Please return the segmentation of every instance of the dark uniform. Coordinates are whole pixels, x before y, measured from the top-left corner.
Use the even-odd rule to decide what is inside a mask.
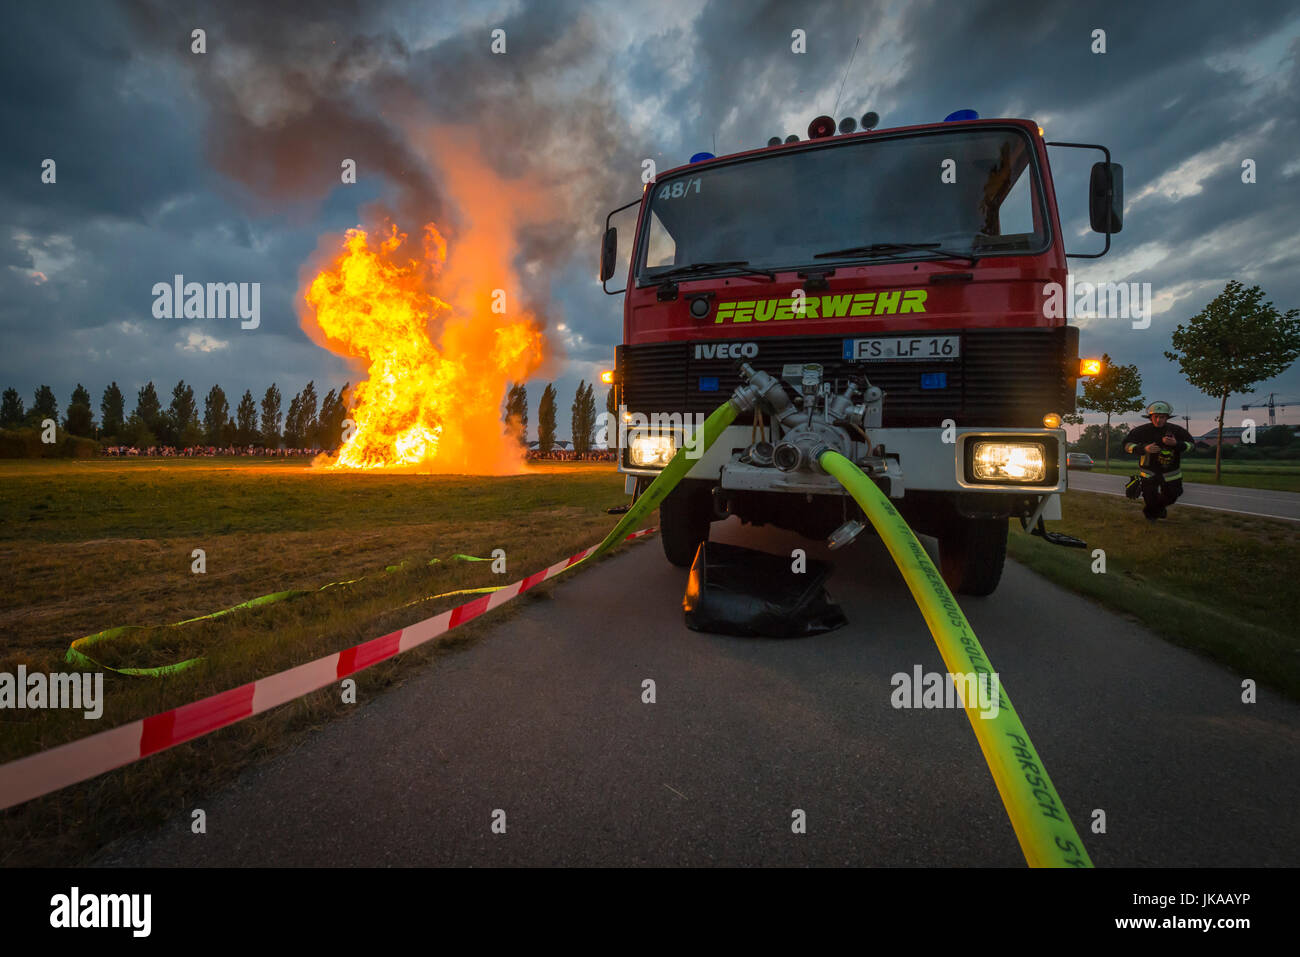
[[[1141,494],[1144,501],[1144,515],[1151,520],[1162,517],[1166,507],[1174,503],[1183,491],[1180,463],[1182,454],[1192,452],[1195,447],[1195,440],[1185,429],[1167,421],[1161,428],[1149,423],[1134,428],[1124,439],[1123,446],[1126,453],[1139,453],[1139,470]],[[1153,453],[1145,451],[1146,446],[1153,443],[1161,446],[1161,451]],[[1173,446],[1162,443],[1165,436],[1171,436],[1177,441]]]

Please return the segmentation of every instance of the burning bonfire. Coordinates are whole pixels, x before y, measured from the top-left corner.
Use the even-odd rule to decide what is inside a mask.
[[[330,350],[368,363],[367,378],[352,391],[350,418],[356,426],[328,467],[339,469],[407,468],[420,471],[499,474],[523,471],[519,437],[510,435],[499,414],[507,383],[524,381],[542,362],[544,339],[538,323],[528,314],[513,319],[494,311],[493,291],[475,283],[457,282],[447,274],[447,243],[433,224],[426,224],[422,242],[412,242],[392,224],[378,241],[360,227],[346,231],[341,252],[309,281],[305,293],[304,325],[314,322]]]

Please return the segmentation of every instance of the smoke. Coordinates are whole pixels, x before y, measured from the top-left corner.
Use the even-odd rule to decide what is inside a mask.
[[[608,51],[599,22],[572,2],[530,4],[499,20],[485,21],[471,8],[420,24],[421,36],[410,30],[423,11],[394,3],[314,2],[268,4],[209,2],[179,12],[169,0],[131,0],[126,9],[147,43],[173,49],[203,107],[206,146],[213,167],[242,188],[259,209],[298,213],[316,208],[339,187],[342,160],[356,160],[358,183],[383,182],[381,197],[362,212],[371,227],[389,218],[411,232],[435,221],[454,251],[458,238],[474,229],[483,233],[485,216],[508,212],[521,302],[544,322],[551,304],[550,281],[578,248],[595,250],[599,219],[612,199],[627,193],[639,163],[609,99]],[[207,54],[189,52],[190,32],[197,26],[206,30]],[[466,184],[470,161],[484,165],[491,174]],[[505,30],[506,53],[492,53],[492,30]],[[491,211],[495,194],[505,191],[512,199],[511,209]]]

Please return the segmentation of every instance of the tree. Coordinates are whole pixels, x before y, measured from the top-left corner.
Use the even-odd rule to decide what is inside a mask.
[[[236,409],[236,441],[239,446],[246,446],[253,444],[257,439],[257,407],[250,390],[246,390]]]
[[[314,380],[310,380],[300,394],[299,420],[300,442],[300,447],[314,447],[318,445],[318,428],[317,408],[318,400],[314,386]]]
[[[205,431],[197,416],[190,419],[183,428],[179,429],[177,440],[180,447],[184,448],[197,447],[202,445],[207,437]]]
[[[324,449],[334,452],[342,443],[342,433],[343,423],[347,415],[347,408],[344,396],[348,388],[346,383],[337,394],[332,388],[322,399],[318,419],[318,431],[317,444]]]
[[[57,420],[57,401],[51,388],[47,385],[41,385],[35,393],[33,406],[28,416],[29,420],[39,427],[41,421],[47,418]]]
[[[11,387],[6,389],[0,402],[0,427],[7,428],[13,428],[21,425],[25,415],[24,404],[17,390]]]
[[[223,429],[229,419],[229,405],[226,395],[219,385],[214,384],[205,398],[203,419],[204,427],[204,440],[209,445],[215,446],[221,444]]]
[[[507,424],[518,436],[521,442],[527,443],[528,415],[526,387],[522,384],[515,384],[510,387],[507,396],[504,420]]]
[[[333,424],[335,417],[335,405],[341,405],[341,400],[331,388],[325,395],[321,401],[317,425],[316,444],[323,449],[332,450],[336,445],[339,435],[333,430]]]
[[[119,444],[140,449],[145,449],[158,445],[158,439],[156,435],[148,426],[137,412],[133,412],[122,426],[118,438]]]
[[[261,438],[266,448],[278,448],[280,440],[281,416],[281,404],[282,396],[274,382],[266,391],[261,402]]]
[[[94,423],[93,414],[90,404],[91,399],[89,393],[79,382],[72,394],[70,403],[63,424],[63,429],[71,435],[94,438]]]
[[[150,433],[157,435],[159,422],[161,415],[161,405],[152,381],[138,391],[135,414]]]
[[[193,439],[197,433],[195,429],[191,429],[190,425],[197,425],[198,419],[197,404],[193,388],[180,380],[174,388],[167,417],[168,433],[163,440],[183,447],[187,445],[185,438],[187,434]]]
[[[579,385],[571,411],[571,431],[574,450],[581,453],[589,451],[592,443],[592,435],[595,425],[595,415],[594,388],[583,380]]]
[[[302,401],[301,392],[292,397],[285,417],[284,434],[285,445],[289,448],[302,448],[303,438]]]
[[[1179,324],[1170,338],[1174,349],[1163,353],[1167,358],[1178,362],[1183,376],[1200,392],[1220,399],[1218,438],[1216,445],[1216,482],[1220,476],[1224,414],[1229,394],[1254,392],[1254,385],[1277,376],[1288,369],[1300,354],[1300,310],[1292,309],[1284,314],[1278,312],[1271,301],[1263,302],[1263,292],[1258,285],[1247,288],[1233,279],[1227,283],[1223,292],[1185,325]]]
[[[1102,360],[1102,371],[1084,383],[1082,398],[1077,403],[1079,408],[1105,413],[1106,417],[1105,435],[1109,436],[1112,415],[1141,410],[1143,406],[1142,395],[1142,379],[1135,365],[1114,365],[1108,354],[1104,354]],[[1107,470],[1110,462],[1110,439],[1105,442],[1105,457]]]
[[[125,423],[124,400],[123,393],[114,380],[104,391],[101,401],[101,427],[104,435],[118,437]]]
[[[1127,422],[1108,427],[1098,424],[1086,426],[1077,441],[1070,446],[1073,451],[1084,452],[1096,458],[1106,457],[1108,448],[1118,448],[1124,437],[1131,430]]]
[[[553,384],[547,384],[540,399],[538,414],[539,451],[545,453],[552,450],[555,442],[556,424],[556,391]]]

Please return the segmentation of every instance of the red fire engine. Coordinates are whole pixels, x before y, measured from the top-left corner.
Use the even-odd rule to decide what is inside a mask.
[[[1042,532],[1042,519],[1058,519],[1067,476],[1061,415],[1074,411],[1079,368],[1078,329],[1046,305],[1068,276],[1066,254],[1046,146],[1101,150],[1089,184],[1090,226],[1109,240],[1121,228],[1122,170],[1102,145],[1045,142],[1038,124],[1024,119],[982,119],[962,110],[940,123],[877,130],[875,113],[856,120],[814,119],[807,138],[772,139],[767,147],[720,157],[697,153],[691,163],[656,176],[639,200],[611,213],[639,206],[626,285],[625,292],[623,344],[616,351],[615,381],[627,431],[619,456],[631,495],[641,491],[680,447],[691,448],[692,425],[758,372],[770,375],[779,415],[750,410],[704,453],[661,506],[662,542],[669,561],[688,566],[712,522],[730,515],[844,543],[862,529],[854,502],[815,463],[818,448],[839,448],[876,480],[916,531],[938,538],[942,573],[954,592],[991,594],[1001,577],[1011,516]],[[619,237],[607,217],[601,268],[602,283],[615,273]]]

